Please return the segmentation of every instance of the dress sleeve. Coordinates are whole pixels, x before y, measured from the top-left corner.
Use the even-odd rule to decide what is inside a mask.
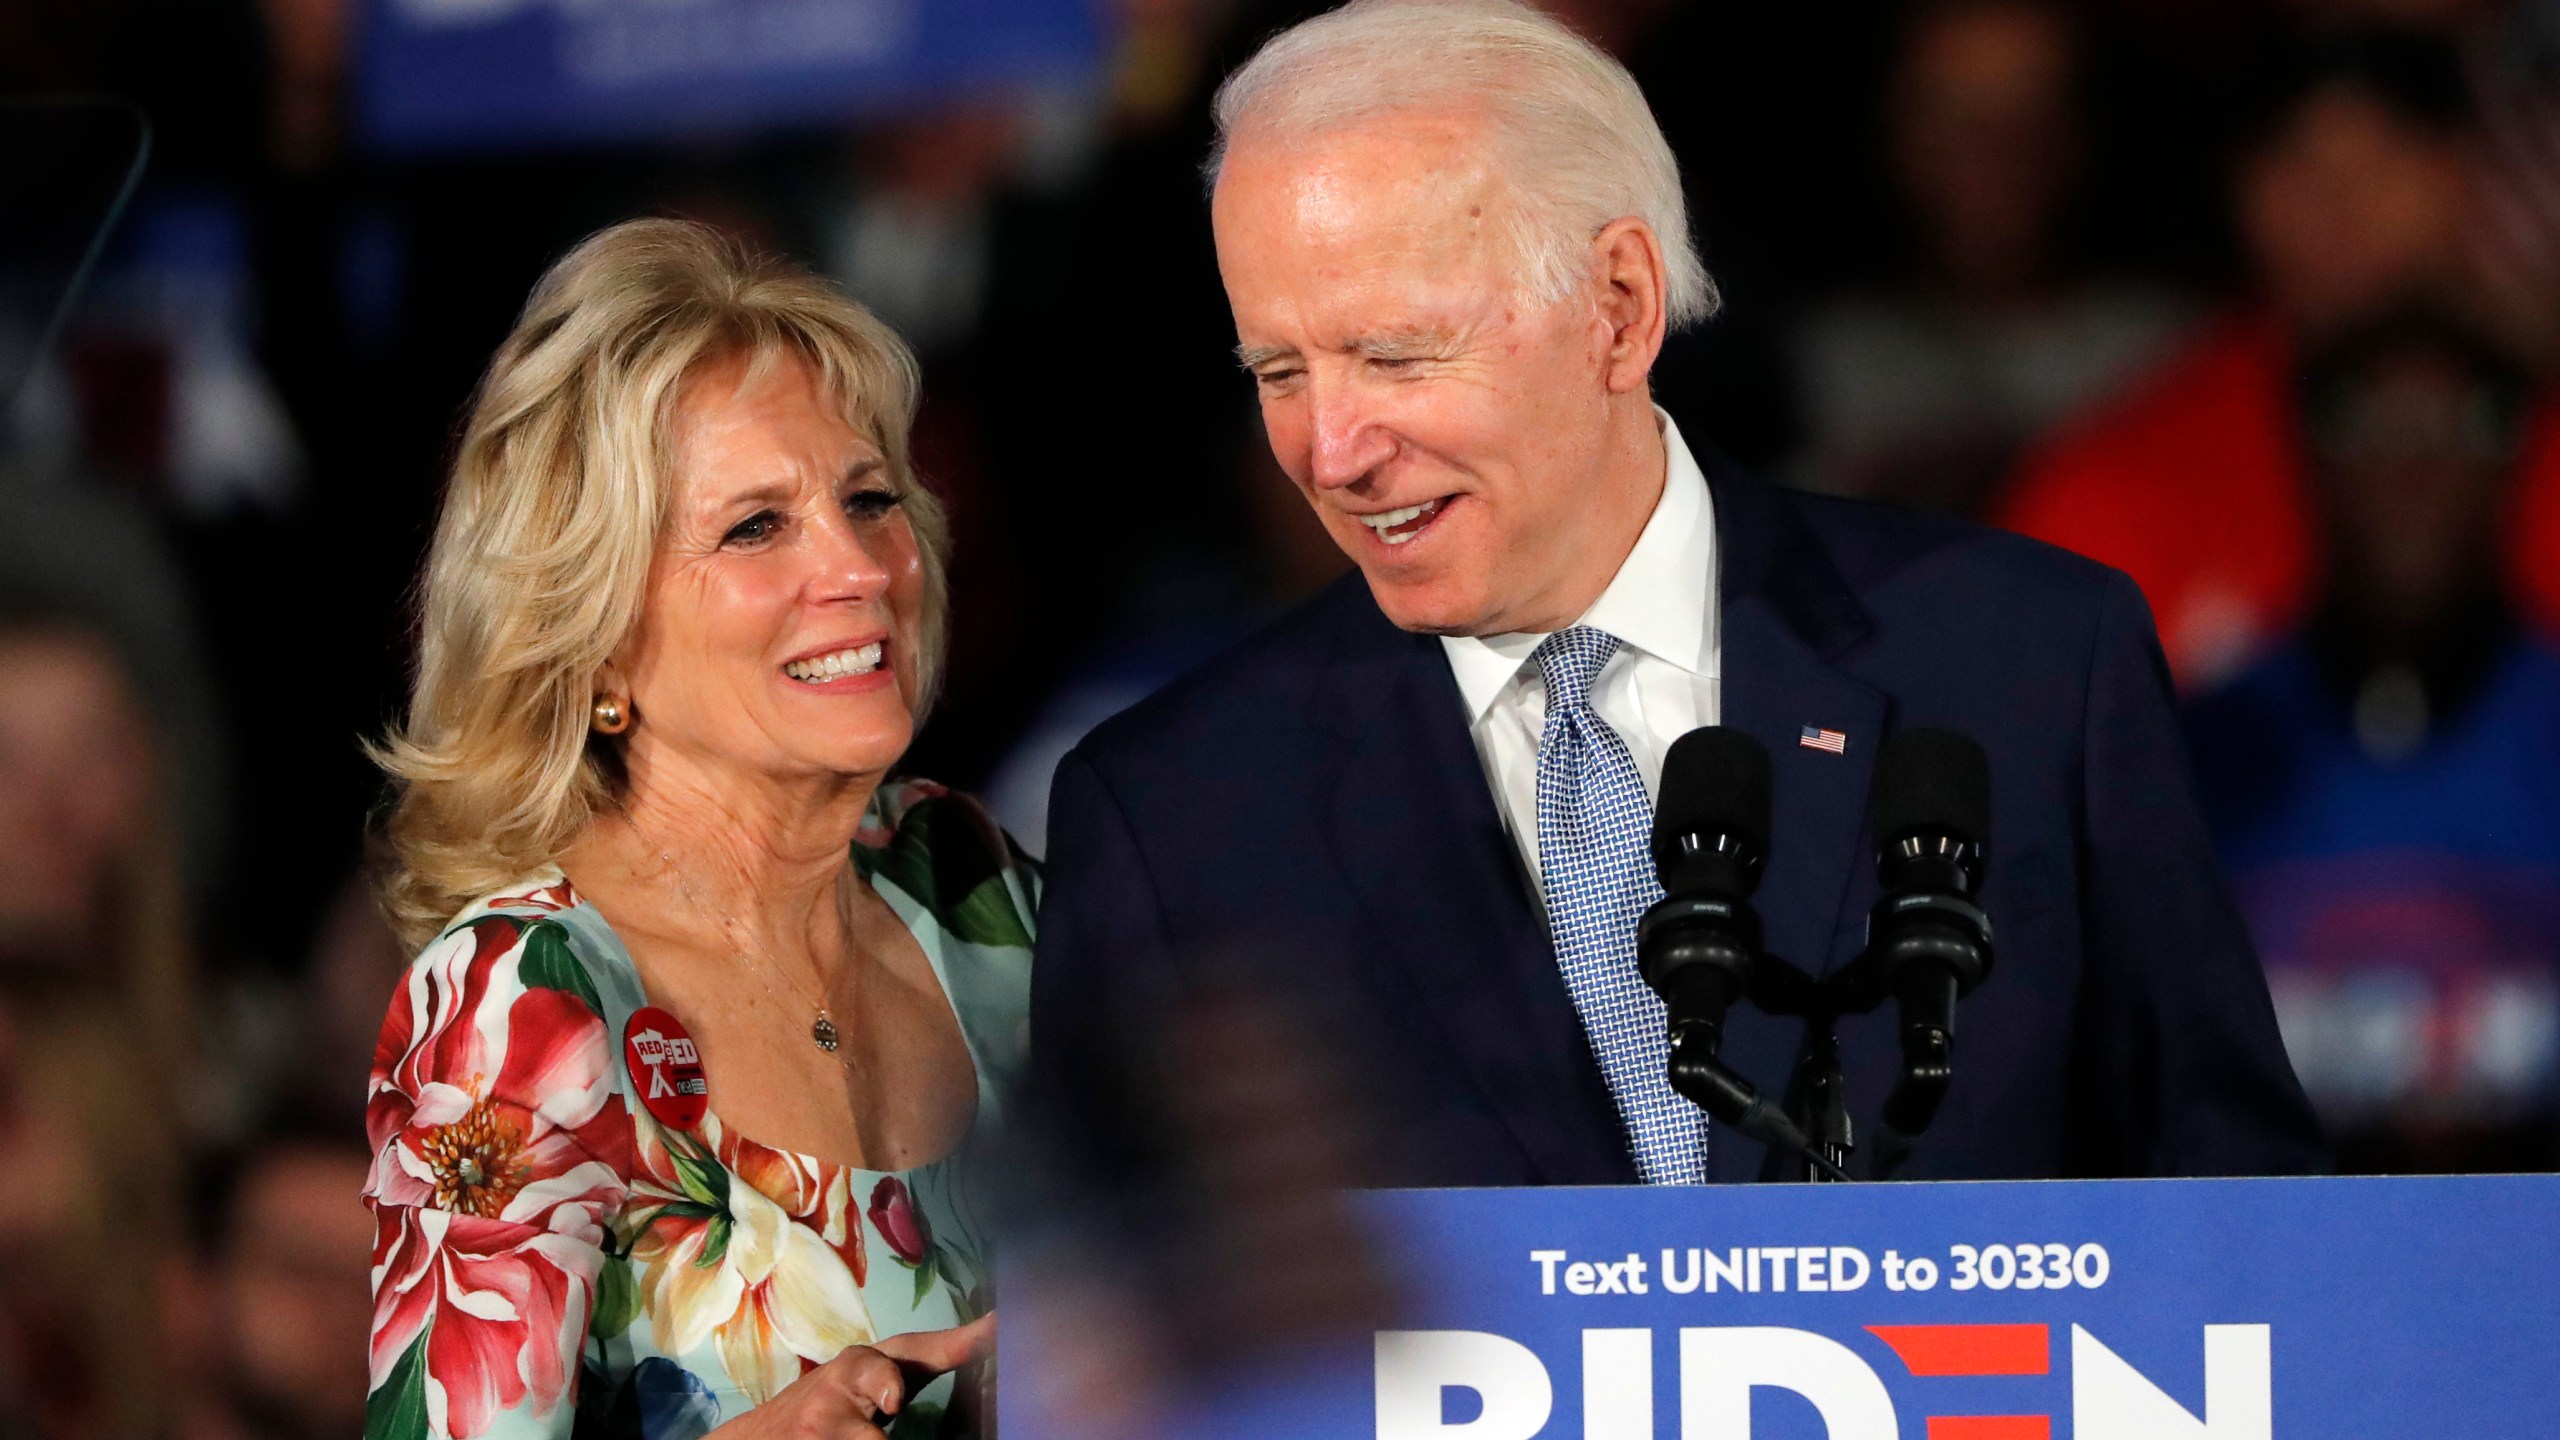
[[[455,928],[426,948],[405,972],[376,1047],[368,1103],[368,1136],[377,1155],[365,1197],[375,1216],[366,1440],[568,1437],[572,1429],[580,1359],[607,1260],[607,1224],[628,1195],[632,1141],[601,1001],[556,921],[492,914]]]

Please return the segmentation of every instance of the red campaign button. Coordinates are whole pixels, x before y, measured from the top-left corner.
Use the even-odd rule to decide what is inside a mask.
[[[670,1013],[657,1007],[643,1007],[632,1014],[625,1033],[626,1063],[643,1105],[661,1124],[687,1131],[696,1126],[707,1112],[707,1080],[696,1045],[679,1021]]]

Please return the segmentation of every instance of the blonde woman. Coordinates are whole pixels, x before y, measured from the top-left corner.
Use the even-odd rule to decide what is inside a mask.
[[[970,1167],[1020,1061],[1036,877],[973,801],[920,782],[887,780],[930,702],[941,648],[943,522],[907,462],[916,369],[895,335],[833,289],[690,224],[647,220],[593,236],[547,274],[484,379],[458,458],[424,578],[421,663],[407,725],[380,752],[399,792],[388,822],[387,907],[419,950],[390,1006],[370,1086],[376,1255],[368,1436],[907,1436],[964,1427],[947,1373],[991,1353],[993,1313]]]

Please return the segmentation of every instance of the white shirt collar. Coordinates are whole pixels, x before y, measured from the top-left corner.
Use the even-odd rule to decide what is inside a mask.
[[[1576,622],[1606,631],[1624,644],[1700,677],[1713,677],[1716,664],[1714,617],[1714,531],[1711,496],[1703,473],[1669,415],[1656,406],[1667,462],[1665,485],[1657,506],[1616,575],[1593,606]],[[1443,636],[1443,644],[1472,723],[1482,720],[1546,634],[1515,633],[1485,637]]]

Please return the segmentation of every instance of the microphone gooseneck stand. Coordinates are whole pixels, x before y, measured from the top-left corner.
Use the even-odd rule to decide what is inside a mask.
[[[1641,974],[1665,999],[1670,1045],[1668,1083],[1723,1124],[1804,1160],[1808,1179],[1844,1182],[1856,1142],[1838,1040],[1838,1021],[1897,1003],[1902,1071],[1882,1110],[1886,1136],[1870,1174],[1887,1179],[1930,1123],[1953,1077],[1954,1005],[1989,975],[1993,958],[1991,921],[1977,904],[1989,816],[1987,760],[1977,743],[1951,731],[1920,728],[1894,736],[1879,756],[1871,815],[1884,894],[1869,915],[1868,944],[1852,963],[1820,979],[1764,948],[1759,918],[1749,902],[1765,860],[1770,769],[1765,749],[1738,731],[1709,726],[1681,738],[1666,760],[1653,849],[1666,894],[1639,922],[1638,951]],[[1806,1022],[1806,1038],[1783,1105],[1774,1105],[1718,1055],[1725,1015],[1735,1002]]]

